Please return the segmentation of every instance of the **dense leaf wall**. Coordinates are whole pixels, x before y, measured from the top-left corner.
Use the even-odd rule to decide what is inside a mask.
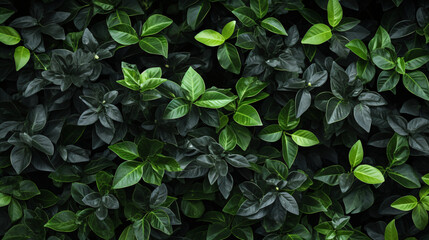
[[[424,0],[114,0],[69,0],[14,1],[0,0],[0,235],[4,239],[208,239],[262,239],[266,240],[361,239],[428,239],[429,183],[429,64],[429,2]]]

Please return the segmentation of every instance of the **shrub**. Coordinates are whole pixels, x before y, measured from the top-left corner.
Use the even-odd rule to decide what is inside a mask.
[[[0,235],[5,239],[191,239],[258,239],[271,240],[304,239],[389,239],[428,239],[429,182],[429,83],[427,78],[429,57],[429,2],[422,0],[314,0],[133,0],[9,1],[0,1],[0,49]]]

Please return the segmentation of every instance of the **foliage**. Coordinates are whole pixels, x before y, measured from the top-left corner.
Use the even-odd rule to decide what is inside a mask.
[[[118,239],[122,240],[161,239],[217,240],[226,239],[254,240],[375,239],[428,239],[429,180],[429,2],[424,0],[161,0],[49,0],[15,1],[5,0],[0,2],[0,234],[3,239]]]

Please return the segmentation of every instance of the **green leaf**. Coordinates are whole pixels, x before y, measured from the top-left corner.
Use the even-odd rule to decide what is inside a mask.
[[[271,32],[276,34],[281,35],[288,36],[287,32],[286,31],[280,21],[273,17],[268,17],[261,22],[261,26]]]
[[[292,138],[283,133],[282,138],[282,155],[284,160],[290,169],[293,164],[298,152],[298,146],[292,139]]]
[[[157,154],[155,157],[151,158],[150,162],[151,162],[154,167],[155,165],[157,169],[164,170],[171,172],[175,172],[180,171],[182,170],[180,166],[176,160],[174,158],[165,156],[161,154]]]
[[[398,235],[398,233],[395,224],[395,219],[394,219],[388,224],[387,225],[385,229],[384,238],[386,240],[399,240]]]
[[[298,146],[305,147],[310,147],[318,144],[319,142],[319,141],[315,135],[311,132],[307,130],[298,130],[291,134],[291,136],[293,140]]]
[[[167,39],[163,36],[156,36],[154,37],[146,37],[140,40],[139,45],[141,49],[150,54],[160,55],[165,57],[166,59],[168,56],[168,43]]]
[[[354,53],[358,56],[364,60],[368,60],[368,51],[366,46],[361,39],[355,39],[344,45],[348,48]]]
[[[376,168],[370,165],[364,164],[362,164],[355,168],[354,172],[354,176],[360,180],[361,181],[368,184],[379,184],[384,182],[385,180],[383,174]]]
[[[412,214],[412,219],[415,225],[418,229],[423,230],[425,229],[428,223],[428,214],[426,210],[423,205],[423,204],[420,203],[413,209]]]
[[[403,83],[406,88],[412,93],[417,96],[426,100],[429,101],[429,84],[428,80],[426,76],[423,72],[419,71],[412,71],[414,72],[406,73],[403,77]]]
[[[200,75],[191,67],[189,67],[184,76],[182,80],[181,87],[186,90],[189,94],[190,98],[190,101],[194,102],[196,100],[204,93],[205,89],[205,85],[204,81]]]
[[[231,124],[231,126],[233,129],[236,135],[237,139],[237,144],[244,152],[247,149],[252,139],[252,134],[247,128],[237,124]]]
[[[405,62],[403,57],[398,57],[396,60],[396,64],[395,71],[402,75],[405,74]]]
[[[370,41],[368,45],[368,47],[370,51],[371,52],[378,48],[388,48],[392,50],[394,50],[394,48],[392,44],[391,43],[390,37],[386,30],[381,26],[380,25],[375,35]]]
[[[280,126],[276,124],[273,124],[266,127],[259,132],[258,137],[267,142],[275,142],[279,140],[281,138],[283,130]]]
[[[429,51],[425,49],[421,49],[417,48],[416,49],[412,49],[407,52],[404,57],[405,63],[405,69],[408,70],[415,70],[421,67],[426,64],[429,60]]]
[[[400,75],[395,71],[382,71],[379,75],[377,79],[377,91],[379,92],[388,91],[394,89],[398,83],[400,79]]]
[[[416,198],[415,197],[411,195],[407,195],[399,198],[392,203],[391,206],[392,207],[399,210],[404,211],[409,211],[413,209],[417,206],[418,202]]]
[[[139,40],[136,31],[130,25],[124,24],[118,24],[113,26],[108,29],[111,36],[114,40],[120,44],[125,45],[130,45],[138,43]]]
[[[133,142],[127,141],[123,141],[125,142],[120,142],[115,144],[108,147],[111,151],[115,152],[119,157],[125,160],[134,160],[139,157],[139,154],[137,150],[137,145]]]
[[[343,11],[341,6],[339,2],[339,0],[329,0],[328,3],[327,7],[328,19],[329,24],[333,27],[335,27],[341,22],[343,15]]]
[[[150,79],[146,79],[140,86],[140,92],[144,92],[150,90],[152,90],[156,88],[163,83],[167,81],[167,79],[161,78],[148,78]],[[148,94],[148,92],[145,93]]]
[[[164,175],[165,171],[161,169],[150,163],[146,163],[143,167],[143,174],[142,179],[147,183],[151,184],[158,185],[158,186],[162,184],[162,179]]]
[[[362,144],[360,140],[358,140],[352,147],[349,152],[349,161],[352,168],[356,167],[358,165],[362,162],[364,154]]]
[[[302,44],[319,45],[331,39],[332,35],[331,29],[327,25],[320,23],[313,25],[306,33],[301,41]]]
[[[267,14],[269,5],[268,0],[251,0],[250,2],[250,6],[251,10],[255,13],[258,18],[261,19]]]
[[[396,133],[395,133],[393,137],[390,139],[386,149],[386,154],[389,161],[392,166],[398,166],[404,164],[407,160],[410,154],[410,151],[407,137],[402,136]]]
[[[429,185],[429,173],[427,175],[426,173],[423,177],[422,175],[422,181],[428,185]]]
[[[62,211],[54,215],[44,226],[45,227],[49,228],[55,231],[62,232],[72,232],[78,229],[79,225],[77,223],[77,217],[75,213],[71,211],[65,210],[67,211]]]
[[[371,52],[371,59],[375,65],[379,68],[383,70],[390,70],[394,68],[396,64],[395,63],[395,57],[392,52],[387,49],[376,49]]]
[[[166,212],[160,209],[158,209],[151,211],[147,216],[148,220],[153,228],[154,228],[168,235],[171,235],[173,231],[172,228],[170,221],[170,218]]]
[[[21,41],[21,38],[19,34],[16,30],[11,27],[5,26],[0,26],[0,42],[6,45],[15,45]]]
[[[0,194],[0,207],[3,207],[9,205],[9,203],[10,203],[12,199],[11,196],[1,193]]]
[[[37,186],[33,181],[28,180],[24,180],[19,182],[19,188],[14,190],[12,193],[12,195],[15,199],[22,200],[28,200],[38,195],[40,195],[40,191]]]
[[[150,240],[151,227],[149,221],[148,221],[146,216],[140,220],[133,223],[131,230],[133,230],[133,233],[131,233],[130,240],[138,239],[136,240]]]
[[[204,19],[207,15],[211,8],[211,6],[210,2],[206,1],[202,1],[202,2],[195,4],[188,8],[187,13],[187,23],[191,28],[193,30],[200,26]]]
[[[243,6],[233,10],[232,13],[247,27],[251,27],[257,25],[257,24],[254,19],[258,18],[257,17],[253,11],[248,7],[244,6]]]
[[[350,113],[352,109],[351,106],[350,102],[338,99],[339,98],[332,97],[328,102],[326,106],[326,120],[328,124],[330,124],[344,120]]]
[[[231,234],[231,230],[223,223],[213,223],[215,224],[210,224],[207,231],[207,236],[206,240],[218,240],[227,239]]]
[[[318,180],[331,186],[335,186],[339,184],[341,180],[340,179],[340,178],[345,172],[344,168],[340,165],[333,165],[328,167],[324,168],[319,171],[314,175],[314,179]]]
[[[224,44],[218,48],[217,55],[218,60],[220,65],[225,69],[233,73],[238,74],[240,73],[241,69],[241,61],[240,56],[235,46],[229,43]]]
[[[200,200],[187,200],[183,199],[181,202],[180,208],[184,215],[190,218],[201,218],[205,211],[205,207],[202,201]]]
[[[177,119],[182,117],[186,115],[190,110],[189,102],[188,104],[184,99],[178,98],[171,100],[170,102],[167,106],[164,112],[164,119]]]
[[[219,144],[226,150],[224,151],[229,151],[234,149],[237,143],[237,138],[235,133],[231,127],[230,126],[226,126],[221,132],[219,135]]]
[[[22,207],[19,201],[18,201],[14,199],[13,198],[8,207],[8,214],[12,222],[14,222],[22,218],[23,214]],[[52,204],[55,205],[55,204],[56,203]],[[54,196],[56,197],[55,194]]]
[[[106,21],[107,23],[108,28],[110,28],[114,26],[119,24],[123,24],[131,26],[131,22],[130,18],[126,12],[125,11],[117,10],[114,13],[110,14]]]
[[[16,68],[16,71],[18,71],[27,64],[30,58],[30,51],[26,48],[22,46],[18,46],[15,50],[14,55],[15,64]]]
[[[234,32],[236,24],[236,21],[234,20],[229,22],[223,27],[222,32],[222,36],[223,36],[225,40],[230,38]]]
[[[141,162],[131,161],[128,161],[121,163],[116,170],[115,175],[113,181],[113,189],[118,189],[128,187],[134,185],[138,183],[142,177],[143,173],[142,167],[142,163]]]
[[[241,105],[233,115],[233,119],[239,124],[245,126],[261,126],[262,124],[261,120],[258,113],[256,109],[250,105]]]
[[[300,119],[296,117],[295,112],[296,114],[295,108],[295,104],[293,100],[289,100],[286,104],[281,110],[278,116],[278,122],[280,126],[283,130],[290,130],[295,129],[298,125],[300,121]]]
[[[197,106],[207,108],[217,109],[221,108],[225,106],[236,99],[238,97],[234,96],[228,96],[220,92],[216,91],[206,91],[199,99],[199,100],[194,103]]]
[[[224,36],[216,31],[210,29],[206,29],[198,33],[195,37],[196,40],[206,45],[211,47],[218,46],[222,45],[225,41],[225,40]]]
[[[243,98],[253,97],[260,93],[267,85],[268,87],[268,83],[260,81],[257,77],[241,77],[237,82],[235,88],[236,86],[237,93],[240,100],[245,99]]]
[[[152,15],[147,19],[143,25],[142,30],[142,32],[141,37],[146,36],[153,35],[161,31],[173,23],[173,21],[169,18],[163,15],[159,14],[155,14],[153,15]]]
[[[0,10],[0,24],[2,24],[8,19],[15,13],[14,11],[6,8],[1,7]]]
[[[410,165],[406,164],[402,164],[402,165],[391,168],[388,172],[389,177],[404,187],[407,188],[411,189],[420,188],[421,186],[418,174],[416,172]]]

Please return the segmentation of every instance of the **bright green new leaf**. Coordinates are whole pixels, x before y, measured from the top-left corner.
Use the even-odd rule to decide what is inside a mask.
[[[302,129],[294,132],[291,136],[293,140],[298,146],[305,147],[310,147],[318,144],[319,142],[319,141],[315,135],[311,132],[307,130],[302,130]]]
[[[11,197],[11,196],[1,193],[0,194],[0,207],[3,207],[9,205],[9,202],[10,204],[12,198]]]
[[[261,26],[271,32],[276,34],[281,35],[287,36],[288,35],[285,29],[281,23],[280,21],[273,17],[270,17],[265,19],[261,22]]]
[[[306,33],[301,41],[302,44],[319,45],[327,41],[332,38],[332,33],[330,27],[324,24],[320,23],[313,25]]]
[[[206,91],[194,104],[197,106],[207,108],[219,109],[225,106],[236,99],[236,95],[231,97],[226,95],[220,92],[214,91]]]
[[[364,164],[362,164],[355,168],[354,172],[354,176],[360,180],[361,181],[368,184],[379,184],[384,182],[385,180],[383,174],[376,168],[370,165]]]
[[[395,223],[395,219],[394,219],[388,224],[387,225],[385,229],[384,239],[387,240],[398,240],[398,234]]]
[[[130,45],[138,43],[139,40],[136,31],[130,25],[124,24],[121,23],[113,26],[108,29],[111,36],[114,40],[120,44],[125,45]]]
[[[358,165],[362,162],[364,154],[362,144],[360,140],[358,140],[352,147],[349,152],[349,161],[352,168],[356,167]]]
[[[426,174],[423,176],[422,177],[423,182],[427,184],[428,186],[429,184],[429,173],[427,174]]]
[[[181,87],[186,90],[189,95],[191,101],[193,102],[196,100],[204,93],[205,89],[205,85],[204,81],[200,75],[191,67],[189,67],[184,76],[182,80]]]
[[[219,142],[225,150],[225,151],[229,151],[234,149],[237,144],[237,138],[235,133],[231,127],[230,126],[226,126],[221,132],[219,135]]]
[[[21,41],[21,38],[19,34],[16,30],[11,27],[5,26],[0,26],[0,42],[6,45],[15,45]]]
[[[16,68],[16,71],[18,71],[27,64],[30,59],[30,51],[26,48],[22,46],[18,46],[15,50],[14,55],[15,64]]]
[[[237,110],[233,116],[233,119],[239,124],[245,126],[261,126],[262,124],[261,120],[258,113],[256,109],[250,105],[241,105]]]
[[[341,22],[343,15],[343,11],[341,6],[339,2],[339,0],[329,0],[328,3],[327,7],[328,19],[329,24],[333,27],[335,27]]]
[[[355,39],[344,45],[348,48],[354,53],[361,58],[365,60],[368,60],[368,50],[366,46],[361,39]]]
[[[222,32],[222,36],[223,36],[225,40],[230,38],[234,32],[236,24],[236,21],[234,20],[229,22],[223,27]]]
[[[169,18],[163,15],[159,14],[156,14],[152,15],[147,19],[143,25],[142,29],[142,33],[141,36],[147,36],[155,34],[159,32],[167,27],[173,23],[173,21]]]
[[[392,203],[391,206],[396,209],[403,211],[409,211],[413,209],[417,206],[418,202],[416,198],[415,197],[411,195],[407,195],[399,198]]]
[[[212,47],[222,45],[225,41],[225,40],[224,36],[216,31],[210,29],[206,29],[198,33],[195,37],[196,40],[208,46]]]

